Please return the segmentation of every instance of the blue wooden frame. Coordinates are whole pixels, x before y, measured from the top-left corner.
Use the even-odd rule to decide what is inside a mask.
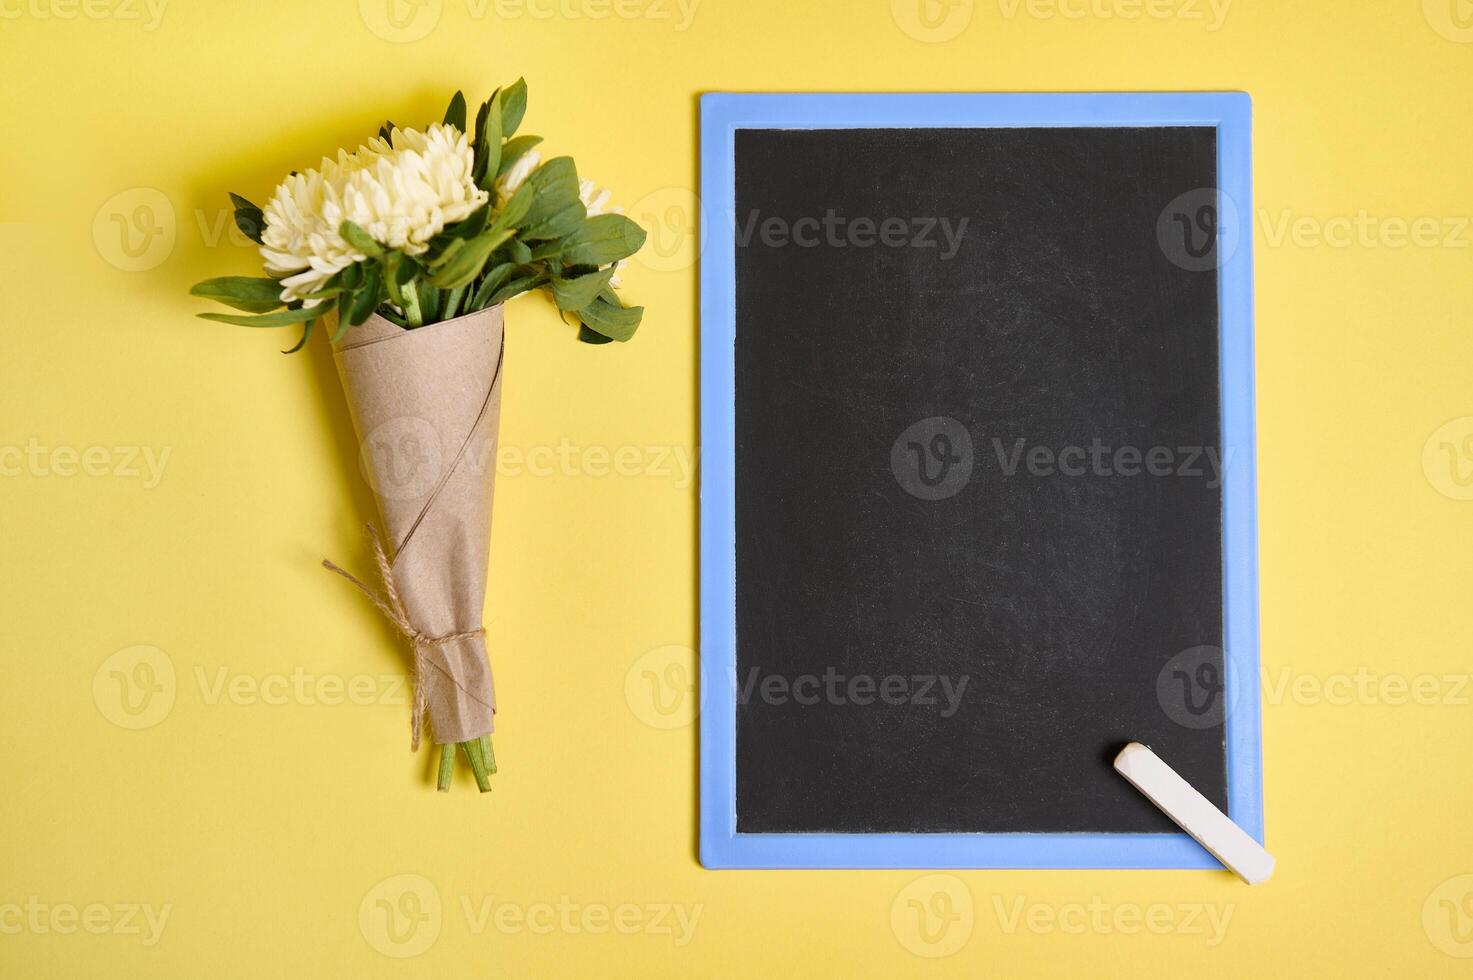
[[[1215,860],[1186,834],[737,834],[735,809],[735,601],[734,436],[735,242],[727,224],[734,213],[734,133],[743,128],[790,129],[917,127],[1214,126],[1217,130],[1220,215],[1239,215],[1238,241],[1219,266],[1222,439],[1225,467],[1223,492],[1224,624],[1227,655],[1226,738],[1229,817],[1263,842],[1259,689],[1253,369],[1253,305],[1251,207],[1251,100],[1244,93],[1156,93],[1137,94],[708,94],[701,99],[701,186],[704,251],[701,264],[701,652],[702,666],[700,858],[706,868],[1221,868]],[[1220,234],[1232,232],[1224,219]]]

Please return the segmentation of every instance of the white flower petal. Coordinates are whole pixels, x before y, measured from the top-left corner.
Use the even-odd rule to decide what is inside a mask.
[[[283,299],[291,300],[313,291],[338,271],[365,258],[340,236],[341,223],[351,220],[383,245],[420,255],[446,224],[465,218],[488,201],[488,193],[473,184],[474,157],[465,134],[450,126],[437,123],[424,132],[395,129],[387,142],[375,137],[353,154],[340,150],[336,159],[323,158],[320,168],[289,176],[278,187],[263,211],[265,220],[260,251],[270,274],[301,273],[283,280]]]
[[[512,196],[530,174],[541,162],[540,152],[534,149],[524,153],[497,182],[496,187],[499,199],[506,200]]]

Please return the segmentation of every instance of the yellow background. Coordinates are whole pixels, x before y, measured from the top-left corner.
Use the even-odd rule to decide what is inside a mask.
[[[1473,28],[1455,0],[1233,1],[1220,16],[1203,0],[932,3],[922,20],[915,0],[701,0],[687,24],[673,1],[401,2],[396,29],[381,0],[237,3],[169,0],[156,22],[141,0],[0,0],[6,131],[0,156],[0,447],[11,447],[0,483],[0,972],[8,976],[1039,975],[1265,976],[1292,962],[1318,975],[1465,975],[1473,879],[1473,716],[1468,631],[1473,495],[1449,467],[1473,470],[1472,212]],[[697,432],[695,210],[698,92],[1241,89],[1253,94],[1265,776],[1268,841],[1280,870],[1263,888],[1206,872],[862,872],[708,873],[695,862],[696,738],[686,684],[697,633],[696,491],[673,460],[693,452]],[[359,596],[316,566],[323,554],[363,568],[359,523],[373,513],[334,373],[320,341],[305,356],[280,357],[294,336],[200,322],[186,288],[201,277],[254,270],[254,254],[227,234],[226,190],[263,200],[282,173],[371,133],[380,119],[436,119],[455,87],[479,97],[521,73],[531,85],[526,130],[544,135],[653,230],[649,249],[628,271],[626,295],[648,307],[641,333],[627,346],[580,346],[540,297],[511,306],[502,441],[551,465],[504,466],[497,488],[487,619],[500,699],[495,793],[478,797],[464,767],[449,798],[429,788],[429,754],[409,756],[404,704],[268,703],[250,686],[301,670],[314,700],[332,684],[404,672],[404,651]],[[145,728],[118,698],[141,656],[157,686],[172,667],[174,703]],[[595,934],[563,924],[558,902],[595,917],[637,904],[639,932]],[[1362,668],[1380,678],[1436,675],[1432,703],[1398,703],[1395,683],[1343,688]],[[158,940],[129,931],[122,905],[170,907]],[[413,913],[405,883],[425,902],[404,946],[382,933],[385,909]],[[53,929],[98,902],[109,909],[104,934]],[[635,447],[638,464],[603,476],[594,448]],[[1395,221],[1434,217],[1438,233],[1399,248]],[[1167,935],[1128,926],[1161,902],[1171,907]],[[1337,233],[1364,211],[1378,230],[1348,242]],[[1208,909],[1232,916],[1220,943],[1201,929]],[[950,914],[921,937],[914,909]],[[680,936],[675,909],[698,917],[692,936]],[[92,446],[91,474],[65,475]],[[143,451],[168,460],[150,480]]]

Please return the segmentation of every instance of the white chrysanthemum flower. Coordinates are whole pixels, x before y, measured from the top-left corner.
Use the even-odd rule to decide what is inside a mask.
[[[343,198],[349,217],[377,241],[412,255],[424,253],[433,237],[448,224],[462,220],[488,201],[489,194],[475,185],[473,173],[474,156],[466,135],[450,125],[434,124],[424,133],[409,129],[392,131],[392,144],[376,137],[358,154],[368,165],[346,176]]]
[[[324,159],[320,170],[293,175],[281,184],[264,210],[265,226],[261,250],[269,274],[282,277],[282,301],[291,302],[318,290],[334,274],[366,257],[348,244],[337,231],[345,220],[352,220],[378,242],[411,255],[424,253],[433,237],[448,224],[462,220],[486,202],[489,195],[474,184],[472,151],[466,136],[453,126],[434,124],[425,132],[395,128],[388,141],[376,138],[353,154],[340,151],[337,160]],[[313,307],[322,300],[304,299],[304,306]]]
[[[588,216],[592,217],[606,213],[622,213],[622,209],[618,208],[609,209],[607,205],[611,195],[608,190],[599,190],[592,180],[586,179],[580,181],[579,191],[580,199],[585,206]]]
[[[511,198],[526,179],[541,163],[540,151],[530,149],[517,159],[504,175],[498,178],[495,184],[499,200],[505,202]]]
[[[260,250],[267,274],[282,280],[282,302],[291,302],[318,290],[327,279],[349,265],[366,257],[351,248],[337,232],[345,217],[333,179],[350,158],[341,150],[337,162],[324,158],[321,169],[293,174],[280,184],[263,210],[264,226]],[[317,306],[320,300],[306,299],[303,306]]]

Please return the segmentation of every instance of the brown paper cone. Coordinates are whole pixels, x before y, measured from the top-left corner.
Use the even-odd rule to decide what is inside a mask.
[[[408,331],[378,316],[345,331],[334,347],[334,356],[361,447],[360,462],[376,496],[385,527],[386,546],[404,609],[414,628],[432,637],[472,631],[482,627],[502,382],[503,310],[500,306]],[[424,660],[419,675],[435,743],[468,741],[493,731],[494,689],[482,634],[423,646]]]

